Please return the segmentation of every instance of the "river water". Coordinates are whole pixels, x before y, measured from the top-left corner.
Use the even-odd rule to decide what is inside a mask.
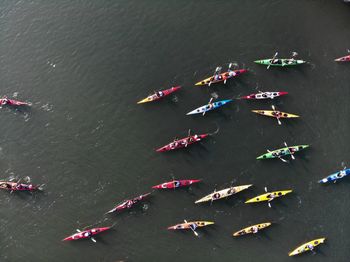
[[[314,238],[327,237],[326,243],[318,248],[316,255],[309,253],[299,257],[299,261],[347,261],[350,254],[348,234],[350,183],[347,178],[337,184],[326,186],[318,184],[318,180],[350,164],[349,151],[349,95],[350,65],[333,63],[334,58],[346,55],[350,38],[350,6],[335,0],[163,1],[66,1],[6,1],[0,3],[0,70],[1,94],[32,102],[31,109],[2,108],[0,120],[0,169],[2,179],[29,177],[33,183],[45,184],[45,191],[36,195],[0,192],[0,261],[7,261],[201,261],[293,261],[287,254],[298,245]],[[152,191],[150,186],[174,179],[200,178],[204,181],[187,189],[154,192],[148,200],[131,210],[117,214],[103,214],[124,199]],[[219,99],[237,98],[258,91],[287,91],[290,95],[271,101],[254,101],[236,100],[219,110],[200,116],[185,116],[187,112],[206,103],[213,95]],[[226,67],[231,61],[250,72],[236,79],[209,87],[194,87],[194,83],[212,74],[217,66]],[[194,133],[219,132],[199,144],[174,152],[160,154],[153,151],[175,138],[186,136],[189,128]],[[256,161],[256,157],[268,150],[282,147],[285,140],[289,145],[310,144],[310,148],[296,155],[296,160],[285,163],[278,160]],[[194,201],[214,190],[232,185],[255,184],[252,188],[228,199],[209,204],[195,205]],[[272,57],[277,50],[280,57],[288,57],[295,50],[308,64],[294,68],[269,68],[254,64],[254,60]],[[97,243],[90,241],[61,242],[63,238],[74,233],[77,228],[99,227],[113,225],[113,229],[96,237]],[[169,232],[167,227],[185,220],[213,220],[217,224],[199,231],[198,239],[190,232]],[[264,186],[270,190],[293,189],[293,193],[272,202],[272,209],[264,203],[252,205],[244,204],[244,200],[264,192]],[[252,109],[269,109],[273,103],[279,110],[301,115],[300,119],[284,121],[280,127],[275,120],[251,113]],[[141,105],[135,103],[155,90],[168,88],[179,84],[183,88],[174,95],[156,103]],[[274,225],[257,235],[233,238],[231,233],[249,225],[268,221]]]

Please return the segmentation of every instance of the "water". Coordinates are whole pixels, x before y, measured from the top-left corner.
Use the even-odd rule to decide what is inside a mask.
[[[306,254],[299,261],[348,261],[349,179],[331,186],[321,186],[316,181],[349,164],[349,146],[349,65],[334,64],[333,59],[346,54],[350,38],[349,7],[340,1],[255,1],[2,1],[1,6],[0,80],[3,94],[34,103],[30,110],[18,111],[2,108],[0,122],[0,169],[3,179],[30,176],[33,183],[46,184],[44,193],[32,195],[0,193],[0,261],[7,261],[96,261],[292,261],[286,254],[299,244],[314,238],[325,236],[328,241],[318,249],[318,255]],[[204,182],[189,189],[155,193],[145,204],[122,214],[102,215],[121,200],[151,191],[150,187],[173,178],[201,178]],[[239,100],[205,116],[188,117],[185,113],[207,102],[213,93],[220,99],[233,98],[252,93],[258,90],[271,91],[278,90],[290,92],[288,96],[272,101],[250,102]],[[249,69],[249,73],[225,84],[199,88],[192,85],[211,74],[217,65],[225,68],[229,62],[235,62],[241,67]],[[185,136],[189,128],[195,133],[214,132],[218,126],[220,130],[217,135],[187,149],[167,154],[158,154],[153,151],[176,137]],[[277,160],[259,162],[254,159],[266,150],[282,147],[284,141],[291,144],[311,144],[311,148],[297,155],[290,165]],[[295,51],[310,64],[286,70],[255,65],[252,61],[272,56],[277,50],[282,58]],[[208,205],[195,205],[194,201],[216,189],[232,185],[253,183],[254,187],[231,198]],[[63,238],[74,233],[76,228],[114,225],[113,230],[96,237],[96,244],[90,241],[62,242]],[[190,232],[169,232],[165,228],[184,219],[213,220],[217,225],[199,231],[198,239]],[[272,203],[271,210],[266,204],[244,205],[245,200],[263,192],[265,186],[272,190],[293,188],[294,193]],[[280,110],[302,115],[301,119],[284,122],[280,127],[275,120],[253,114],[249,110],[269,108],[273,103]],[[182,84],[183,89],[173,97],[153,104],[135,105],[151,91]],[[250,224],[271,221],[275,224],[260,234],[233,239],[231,233]]]

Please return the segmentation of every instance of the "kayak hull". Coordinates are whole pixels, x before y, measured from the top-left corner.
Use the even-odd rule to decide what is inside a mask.
[[[245,203],[254,203],[266,201],[270,201],[276,198],[278,198],[290,193],[294,191],[290,190],[283,190],[281,191],[276,191],[270,192],[260,195],[257,196],[246,201]],[[276,196],[272,198],[271,195],[271,194],[273,194]]]
[[[240,99],[254,100],[269,99],[273,99],[277,97],[278,97],[289,94],[287,93],[289,92],[280,91],[282,92],[273,92],[267,91],[269,92],[262,92],[248,95],[248,96],[241,97]]]
[[[210,221],[190,221],[188,222],[182,223],[171,226],[166,229],[171,230],[183,230],[190,229],[191,224],[196,224],[196,227],[204,227],[206,226],[215,224],[214,222]]]
[[[247,189],[253,185],[251,184],[249,185],[244,185],[233,187],[226,188],[219,191],[214,192],[194,202],[196,203],[196,204],[205,202],[217,200],[228,197],[232,195],[236,194],[242,191]]]
[[[235,236],[235,237],[244,235],[249,234],[253,234],[252,229],[253,227],[257,227],[259,231],[270,226],[271,226],[272,223],[270,222],[264,222],[266,223],[255,224],[257,225],[252,225],[248,227],[242,229],[234,233],[233,232],[233,236]]]
[[[189,180],[175,180],[167,182],[157,185],[156,185],[151,188],[158,189],[173,189],[175,188],[189,186],[195,183],[197,183],[201,181],[202,180],[195,179],[191,179]]]
[[[336,59],[333,61],[340,62],[350,62],[350,55],[346,55],[348,56],[344,56]]]
[[[218,75],[217,79],[214,79],[214,76],[209,77],[200,81],[195,84],[197,86],[209,85],[209,83],[213,84],[222,82],[231,78],[237,77],[238,76],[244,73],[248,72],[248,70],[244,69],[240,69],[238,70],[234,70],[225,72]]]
[[[209,106],[209,104],[199,107],[196,109],[186,114],[186,115],[203,114],[205,112],[207,112],[221,107],[228,103],[234,101],[231,99],[227,99],[229,100],[223,100],[212,103],[211,102],[212,107]]]
[[[76,233],[63,239],[62,241],[69,241],[83,239],[89,238],[95,235],[110,229],[112,227],[102,227],[98,228],[95,228],[91,229]],[[91,235],[89,236],[85,236],[85,233],[89,233],[87,232],[91,232]]]
[[[112,209],[107,212],[106,214],[108,213],[112,213],[116,211],[121,211],[125,209],[129,209],[133,207],[134,205],[143,200],[151,194],[152,193],[147,193],[142,195],[141,195],[132,199],[126,200],[124,201],[120,204],[116,206]]]
[[[187,146],[200,141],[210,135],[208,134],[201,134],[199,135],[194,135],[189,137],[183,138],[179,140],[172,142],[164,146],[157,149],[155,150],[158,152],[162,152],[171,151],[177,149],[183,148]]]
[[[136,103],[138,104],[146,103],[148,102],[152,102],[158,100],[175,92],[181,88],[181,86],[174,86],[176,87],[172,87],[169,89],[161,90],[141,100]],[[160,92],[163,94],[161,96],[157,93]]]
[[[261,160],[262,159],[269,159],[281,157],[286,156],[291,154],[291,152],[294,153],[300,151],[309,147],[309,145],[298,145],[294,146],[286,147],[274,150],[259,156],[255,159]]]
[[[279,118],[298,118],[301,116],[297,115],[284,112],[269,110],[252,110],[252,112],[262,115],[270,117]]]
[[[346,170],[342,170],[332,174],[318,181],[319,183],[323,183],[334,182],[347,176],[350,175],[350,169],[344,169]]]
[[[255,63],[268,66],[284,67],[287,66],[294,66],[304,64],[307,62],[303,60],[287,59],[277,59],[277,62],[275,63],[271,63],[271,59],[261,59],[263,60],[258,60],[254,61]]]
[[[307,251],[310,251],[310,247],[309,249],[308,245],[311,245],[315,247],[325,242],[326,238],[318,238],[320,239],[315,239],[306,243],[303,244],[299,246],[288,254],[290,256],[298,255],[299,254],[303,253]]]

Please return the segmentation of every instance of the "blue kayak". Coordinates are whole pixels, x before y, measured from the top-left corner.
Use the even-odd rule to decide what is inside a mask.
[[[199,114],[213,110],[218,108],[232,101],[232,99],[227,99],[229,100],[223,100],[211,103],[208,104],[200,107],[186,114],[187,115]]]
[[[338,181],[337,180],[349,175],[350,173],[350,169],[346,169],[339,171],[330,175],[323,179],[317,182],[321,183],[334,182]]]

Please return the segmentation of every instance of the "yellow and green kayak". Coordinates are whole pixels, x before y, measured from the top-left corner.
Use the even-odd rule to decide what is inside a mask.
[[[258,231],[270,226],[271,224],[271,222],[264,222],[266,223],[255,224],[257,225],[252,225],[243,229],[240,230],[232,234],[235,236],[235,237],[254,233],[254,229],[255,227]]]
[[[267,193],[260,195],[257,196],[246,201],[245,203],[253,203],[267,201],[271,201],[276,198],[280,197],[292,192],[292,190],[284,190],[280,191],[268,192]]]
[[[307,251],[310,251],[310,247],[309,246],[315,247],[325,242],[326,238],[318,238],[320,239],[315,239],[303,244],[299,246],[288,254],[290,256],[298,255],[299,254],[303,253]]]

